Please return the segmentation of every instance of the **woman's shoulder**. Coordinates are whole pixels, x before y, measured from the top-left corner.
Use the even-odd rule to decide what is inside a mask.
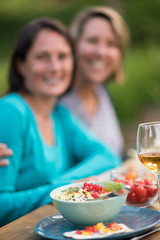
[[[78,117],[64,106],[60,104],[57,104],[55,111],[57,116],[58,116],[59,120],[64,127],[65,125],[67,129],[73,128],[75,126],[78,128],[84,129],[85,132],[86,130],[86,128],[79,118],[76,118]]]
[[[70,91],[65,94],[59,99],[59,103],[64,104],[62,105],[69,107],[67,106],[71,106],[76,103],[77,99],[77,95],[74,89],[71,89]]]
[[[75,114],[66,107],[63,105],[59,103],[58,103],[54,112],[55,115],[58,116],[59,120],[63,122],[64,124],[64,121],[66,125],[68,124],[69,126],[70,122],[72,124],[74,123],[79,124],[80,120],[77,118]]]
[[[2,98],[1,97],[0,104],[1,109],[3,108],[7,110],[8,109],[9,109],[15,112],[19,112],[23,114],[26,112],[26,105],[22,97],[17,93],[12,93],[8,94]]]
[[[114,105],[112,96],[110,92],[106,86],[102,85],[101,84],[97,90],[97,94],[99,97],[100,98],[104,99],[102,100],[105,101],[109,101],[110,103],[110,104]]]

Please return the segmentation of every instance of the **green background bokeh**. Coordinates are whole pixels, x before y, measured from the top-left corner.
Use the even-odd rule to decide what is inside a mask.
[[[127,121],[130,121],[137,118],[137,115],[145,105],[153,105],[160,106],[160,47],[159,43],[160,37],[160,0],[87,0],[13,0],[1,0],[0,7],[0,74],[0,93],[1,97],[7,90],[7,72],[10,55],[18,32],[28,21],[34,18],[44,16],[56,18],[63,21],[68,26],[76,13],[83,8],[96,5],[107,6],[111,6],[121,13],[130,28],[131,36],[131,42],[130,47],[127,53],[125,64],[125,83],[122,85],[116,85],[112,83],[108,86],[114,101],[118,116],[122,124]]]

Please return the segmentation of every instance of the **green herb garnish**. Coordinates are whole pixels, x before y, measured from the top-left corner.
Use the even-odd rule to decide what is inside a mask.
[[[70,194],[73,193],[77,192],[81,189],[78,187],[69,187],[69,188],[62,191],[62,192],[66,192]]]
[[[123,184],[118,182],[103,182],[103,187],[106,191],[113,192],[113,191],[121,189],[123,186]]]

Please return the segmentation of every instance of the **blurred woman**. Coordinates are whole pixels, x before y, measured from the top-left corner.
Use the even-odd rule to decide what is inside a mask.
[[[115,81],[115,83],[119,83],[123,81],[123,70],[122,68],[125,51],[129,41],[129,34],[127,26],[121,16],[113,9],[106,7],[93,7],[80,12],[75,18],[71,25],[70,31],[75,43],[76,49],[77,68],[74,85],[72,89],[66,95],[62,97],[61,102],[70,110],[76,114],[91,131],[95,133],[100,140],[120,155],[123,156],[124,152],[124,142],[117,118],[111,98],[106,88],[105,83],[109,83],[111,81]]]
[[[51,190],[62,185],[71,183],[80,179],[84,179],[120,165],[122,160],[108,148],[104,147],[67,109],[57,103],[58,98],[64,94],[71,85],[75,70],[75,60],[72,42],[65,27],[59,22],[51,19],[41,18],[28,23],[22,30],[19,35],[11,59],[9,75],[9,94],[0,100],[1,117],[0,120],[0,142],[4,143],[13,150],[13,154],[10,158],[10,164],[6,167],[0,167],[0,204],[1,208],[0,215],[0,225],[5,224],[29,212],[38,207],[51,202],[49,195]]]
[[[123,138],[111,97],[106,88],[109,82],[113,81],[117,84],[123,82],[123,63],[125,52],[129,42],[129,32],[125,22],[119,14],[113,9],[106,7],[93,7],[80,12],[73,21],[71,25],[70,31],[76,46],[76,55],[78,67],[76,72],[74,84],[71,90],[61,98],[60,102],[79,117],[78,118],[106,145],[110,147],[121,156],[124,157],[124,143]],[[0,162],[0,167],[3,166],[8,165],[8,160],[4,159]],[[4,151],[0,149],[0,156],[7,157],[7,151],[4,156]]]

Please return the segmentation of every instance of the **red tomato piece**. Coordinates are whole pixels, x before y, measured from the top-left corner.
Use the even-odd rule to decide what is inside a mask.
[[[95,192],[92,196],[94,198],[98,198],[99,195]]]
[[[135,187],[134,182],[130,182],[126,183],[131,187],[131,192],[129,193],[133,193],[135,191]]]
[[[88,226],[83,230],[86,231],[93,232],[93,226]]]
[[[147,185],[153,185],[153,181],[149,179],[144,179],[144,184]]]
[[[76,234],[82,234],[82,232],[78,230],[76,230]]]
[[[102,188],[101,193],[105,193],[105,192]]]
[[[141,179],[142,180],[138,180],[134,181],[135,185],[136,186],[140,185],[144,185],[144,181]]]
[[[98,184],[94,184],[93,188],[98,192],[99,190],[99,185]]]
[[[148,198],[147,196],[138,200],[138,203],[142,204],[147,202]]]
[[[130,192],[127,197],[126,201],[130,204],[134,204],[137,203],[137,198],[135,192]]]
[[[84,186],[85,189],[88,185],[88,183],[86,181],[83,186]]]
[[[96,225],[92,225],[94,226],[89,226],[85,227],[84,231],[91,232],[97,232]]]
[[[139,203],[143,203],[147,201],[147,190],[145,189],[146,188],[140,185],[135,187],[135,192],[137,199]]]
[[[97,232],[97,228],[96,225],[93,225],[92,227],[93,229],[92,230],[93,232]]]
[[[91,186],[87,186],[87,191],[89,192],[93,190],[93,187]]]
[[[120,226],[116,223],[114,222],[113,222],[110,223],[106,226],[109,228],[116,228]]]
[[[152,197],[155,196],[158,190],[157,191],[157,187],[152,185],[153,186],[150,186],[146,188],[147,190],[147,195],[148,197]]]

